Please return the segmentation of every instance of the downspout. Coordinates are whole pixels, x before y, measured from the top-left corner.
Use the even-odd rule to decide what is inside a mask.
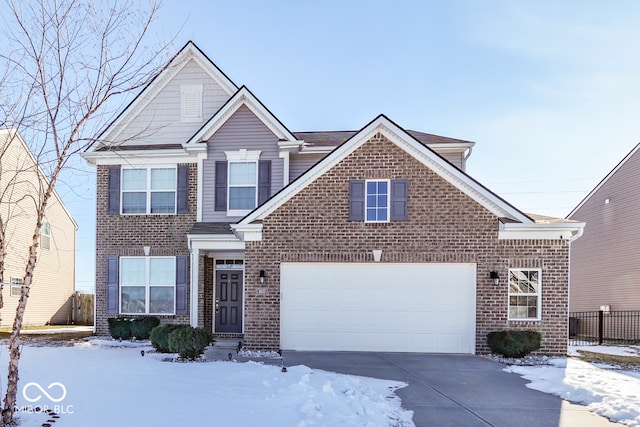
[[[583,235],[584,229],[584,227],[580,227],[576,233],[577,234],[572,235],[572,237],[568,240],[571,242],[575,241],[576,240]]]
[[[470,156],[472,152],[473,147],[469,147],[466,153],[463,158],[464,158],[465,162],[466,162],[466,161]]]
[[[466,165],[467,161],[470,156],[472,152],[472,148],[473,148],[472,146],[468,148],[466,152],[463,156],[463,160],[464,160],[463,164],[464,166],[463,171],[466,172]]]

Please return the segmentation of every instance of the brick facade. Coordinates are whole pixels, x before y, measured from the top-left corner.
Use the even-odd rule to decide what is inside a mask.
[[[498,218],[483,207],[382,136],[378,134],[263,220],[262,242],[246,242],[245,263],[245,345],[252,348],[279,349],[280,317],[280,262],[373,262],[371,249],[383,249],[382,262],[425,263],[477,263],[476,353],[487,353],[486,334],[491,331],[513,328],[537,329],[543,334],[541,354],[566,354],[567,338],[568,272],[568,242],[564,240],[498,240]],[[348,221],[348,182],[352,179],[397,179],[409,179],[408,221],[370,224]],[[533,322],[508,321],[508,299],[507,268],[542,268],[542,320]],[[498,287],[488,278],[491,270],[497,270],[502,278]],[[264,285],[258,283],[259,270],[265,270],[267,279]],[[257,294],[257,288],[266,288],[268,293]]]
[[[108,328],[107,319],[118,315],[106,313],[107,256],[144,256],[143,246],[150,246],[150,256],[170,256],[189,255],[187,243],[187,234],[196,221],[197,183],[197,164],[189,164],[189,213],[172,215],[107,215],[108,186],[108,166],[97,166],[97,200],[96,223],[96,288],[95,293],[96,315],[95,322],[97,334],[101,335],[108,334]],[[163,322],[178,323],[189,323],[189,315],[177,315],[173,316],[159,316]]]
[[[476,353],[487,353],[486,336],[488,332],[509,328],[537,329],[544,335],[540,354],[566,354],[568,286],[568,242],[564,240],[498,240],[498,218],[486,209],[382,136],[378,134],[263,220],[262,242],[246,242],[245,273],[244,339],[246,347],[258,349],[278,349],[280,329],[280,262],[373,262],[372,249],[383,249],[382,263],[473,263],[477,264],[476,327]],[[196,221],[196,195],[197,177],[196,164],[189,164],[189,213],[174,215],[107,215],[108,166],[97,166],[96,328],[98,334],[108,334],[107,319],[117,315],[106,314],[106,262],[108,256],[143,256],[143,246],[151,246],[151,256],[189,255],[186,235]],[[348,184],[350,179],[408,179],[408,221],[368,224],[348,220]],[[542,272],[542,320],[529,322],[509,321],[507,317],[508,301],[507,272],[509,268],[540,268]],[[198,325],[213,329],[214,259],[199,255]],[[162,322],[189,323],[190,315],[161,316]],[[488,278],[491,270],[499,271],[502,280],[498,287]],[[259,284],[259,270],[266,270],[266,284]],[[268,293],[257,293],[257,288],[268,288]]]

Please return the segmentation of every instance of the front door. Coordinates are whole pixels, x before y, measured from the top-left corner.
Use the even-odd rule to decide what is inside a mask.
[[[243,287],[243,270],[218,270],[216,273],[216,288],[214,304],[215,316],[215,332],[222,333],[242,333],[242,307],[243,299],[242,295]]]

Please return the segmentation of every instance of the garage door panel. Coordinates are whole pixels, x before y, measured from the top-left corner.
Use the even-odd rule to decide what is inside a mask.
[[[475,264],[381,264],[321,263],[282,263],[281,270],[281,343],[283,349],[306,350],[399,351],[473,353],[475,349]]]

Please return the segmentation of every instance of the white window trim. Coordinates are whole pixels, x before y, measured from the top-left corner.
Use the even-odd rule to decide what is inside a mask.
[[[230,183],[231,173],[231,163],[255,163],[256,172],[255,177],[255,200],[253,209],[227,209],[227,216],[234,217],[245,216],[257,207],[258,200],[259,170],[259,159],[261,154],[261,150],[251,150],[241,149],[236,151],[225,151],[228,164],[227,171],[227,207],[230,207],[230,188],[232,188]]]
[[[150,288],[151,286],[149,282],[150,270],[149,266],[150,262],[150,259],[172,259],[173,261],[175,272],[176,257],[168,256],[121,256],[118,261],[119,263],[119,271],[122,271],[122,259],[145,259],[146,265],[145,270],[146,274],[145,281],[145,313],[131,313],[122,311],[122,290],[123,286],[119,277],[118,288],[119,298],[118,303],[119,305],[118,310],[121,315],[168,315],[166,316],[175,315],[176,297],[176,289],[175,276],[172,285],[152,285],[156,287],[172,287],[174,291],[173,296],[173,310],[169,313],[155,313],[149,311],[150,297]]]
[[[253,161],[257,162],[259,159],[261,154],[261,150],[251,150],[241,149],[236,151],[225,151],[227,161],[232,162],[249,162]]]
[[[507,285],[508,293],[507,306],[507,310],[508,320],[513,321],[541,321],[542,299],[542,269],[538,268],[511,268],[508,270]],[[538,293],[511,293],[510,288],[510,279],[512,271],[538,271]],[[510,296],[537,296],[536,318],[511,318],[511,313]]]
[[[21,294],[23,283],[23,278],[19,277],[11,276],[10,279],[10,296],[20,296]],[[17,293],[13,293],[15,288],[17,288]]]
[[[391,193],[391,179],[370,179],[365,181],[365,189],[364,194],[365,198],[364,203],[364,208],[365,210],[364,215],[365,223],[386,223],[390,222],[390,215]],[[368,207],[367,203],[368,199],[368,194],[367,190],[369,182],[387,182],[387,205],[386,210],[387,216],[386,214],[387,220],[367,220],[367,209]]]
[[[177,209],[177,194],[178,196],[177,180],[178,176],[177,165],[170,165],[137,166],[126,167],[122,167],[120,173],[121,174],[120,181],[120,214],[125,216],[134,215],[132,216],[141,215],[176,215]],[[151,193],[156,192],[166,192],[169,190],[151,190],[151,169],[171,169],[175,170],[176,181],[174,190],[174,208],[173,212],[151,213]],[[146,169],[146,190],[123,190],[124,172],[126,170],[134,170],[137,169]],[[146,197],[146,209],[144,213],[124,213],[123,197],[125,192],[130,193],[137,193],[145,191]]]
[[[42,223],[40,231],[40,248],[44,250],[50,250],[51,248],[51,224],[49,221],[45,220]],[[47,237],[48,239],[48,244],[46,247],[44,244],[43,237]],[[49,233],[47,234],[44,232],[46,228],[45,229],[45,224],[48,225],[48,229]]]
[[[202,111],[203,109],[202,104],[203,84],[198,85],[181,85],[181,122],[203,122],[203,117]],[[197,113],[196,115],[186,115],[187,107],[187,103],[190,101],[195,101],[196,105]],[[194,96],[196,100],[192,100]]]

